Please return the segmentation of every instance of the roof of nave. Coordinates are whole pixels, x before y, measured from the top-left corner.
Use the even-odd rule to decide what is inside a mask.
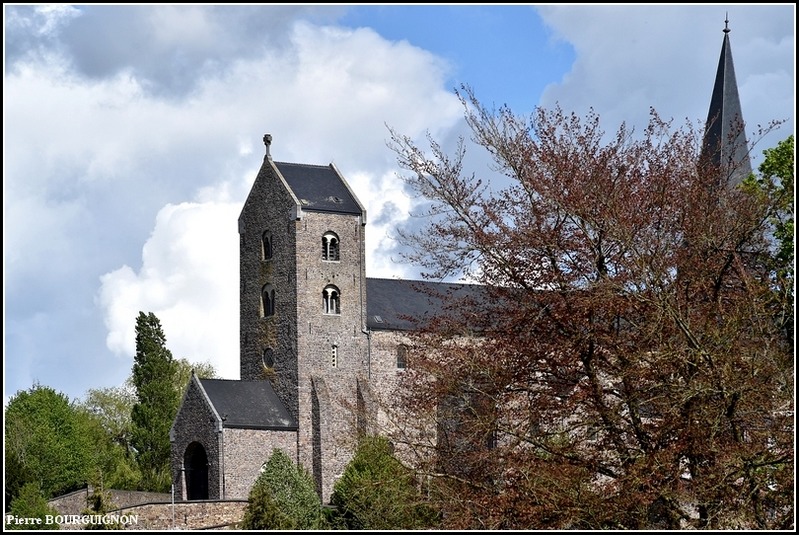
[[[486,287],[472,284],[377,278],[366,278],[367,309],[367,327],[371,330],[397,330],[406,331],[422,329],[428,327],[433,319],[447,313],[451,306],[465,299],[469,299],[475,302],[482,302],[487,292]]]

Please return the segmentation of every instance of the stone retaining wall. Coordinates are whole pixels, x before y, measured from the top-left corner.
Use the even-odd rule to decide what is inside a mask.
[[[133,491],[113,489],[107,489],[106,492],[110,505],[115,508],[123,508],[145,503],[171,502],[171,494],[163,493],[140,491]],[[82,514],[89,506],[89,499],[93,494],[95,489],[90,485],[84,488],[49,500],[48,504],[58,511],[62,515],[73,515]]]
[[[126,528],[133,530],[187,530],[210,529],[228,529],[242,519],[247,500],[228,500],[224,501],[212,500],[193,502],[159,503],[143,504],[114,511],[114,514],[124,518],[135,518],[138,522],[126,524]]]

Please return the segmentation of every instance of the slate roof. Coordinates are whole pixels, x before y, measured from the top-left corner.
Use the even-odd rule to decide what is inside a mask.
[[[708,155],[714,165],[724,168],[732,162],[740,167],[728,179],[733,184],[738,184],[752,172],[744,126],[743,118],[734,68],[727,25],[728,21],[725,21],[724,37],[708,114],[702,149],[703,154]]]
[[[430,321],[435,317],[446,313],[446,303],[452,298],[480,298],[487,293],[486,288],[476,285],[410,280],[366,278],[367,309],[367,327],[371,330],[399,330],[403,331],[414,330],[428,326]]]
[[[212,379],[199,379],[201,384],[217,413],[223,420],[223,427],[276,430],[296,430],[298,426],[296,422],[273,390],[269,381],[255,381]]]
[[[363,213],[363,209],[333,165],[324,166],[281,162],[274,162],[280,172],[295,195],[302,202],[302,210],[354,214],[359,215]]]

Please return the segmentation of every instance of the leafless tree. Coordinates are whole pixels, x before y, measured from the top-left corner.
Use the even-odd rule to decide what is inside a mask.
[[[434,444],[399,432],[393,437],[415,455],[418,468],[429,476],[431,496],[442,510],[445,527],[503,529],[550,528],[726,528],[783,529],[793,527],[793,347],[772,317],[775,295],[765,266],[772,252],[764,231],[769,201],[719,180],[719,171],[699,160],[701,133],[689,124],[676,129],[652,110],[647,128],[637,136],[623,125],[607,137],[595,112],[583,118],[557,110],[538,109],[530,118],[516,117],[509,109],[487,110],[468,87],[459,92],[475,143],[488,151],[509,184],[499,188],[463,171],[465,142],[450,156],[431,138],[425,148],[392,130],[392,144],[408,186],[431,203],[423,230],[400,235],[412,249],[407,257],[435,281],[459,275],[482,285],[483,293],[447,304],[454,312],[417,336],[392,407],[416,425],[425,420],[437,429]]]

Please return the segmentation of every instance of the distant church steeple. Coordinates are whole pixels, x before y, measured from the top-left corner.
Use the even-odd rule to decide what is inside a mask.
[[[728,19],[725,17],[724,37],[707,119],[702,149],[703,159],[708,158],[710,163],[717,166],[729,184],[738,184],[752,171],[740,102],[734,69],[729,37]]]

